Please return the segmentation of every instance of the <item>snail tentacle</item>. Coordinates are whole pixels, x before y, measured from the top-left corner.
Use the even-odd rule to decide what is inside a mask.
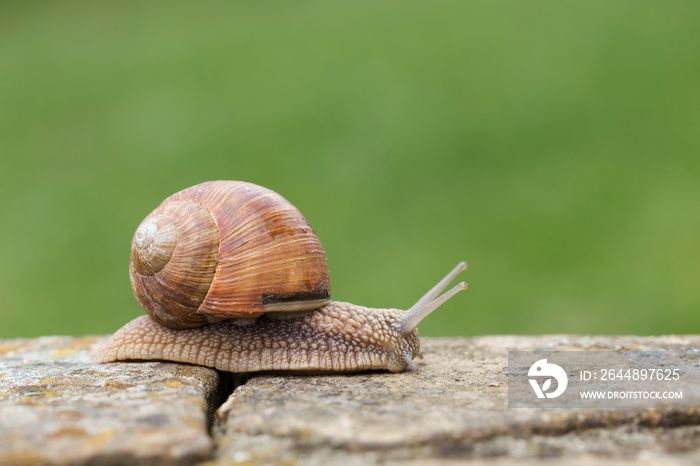
[[[417,326],[420,321],[443,304],[458,292],[467,289],[467,284],[463,281],[441,296],[436,298],[439,294],[461,271],[466,270],[467,266],[466,262],[461,262],[448,274],[413,306],[405,314],[400,323],[401,333],[405,335],[411,332]]]
[[[462,261],[449,273],[441,280],[409,309],[409,312],[415,309],[419,309],[436,299],[439,295],[454,279],[458,274],[467,269],[467,262]]]
[[[404,358],[414,374],[418,372],[418,369],[412,359],[411,355],[409,354],[403,354]]]

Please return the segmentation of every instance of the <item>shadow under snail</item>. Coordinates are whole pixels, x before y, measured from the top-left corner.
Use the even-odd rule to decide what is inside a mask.
[[[213,181],[190,187],[167,198],[138,227],[131,244],[130,273],[133,292],[148,315],[132,320],[90,353],[95,363],[131,360],[166,360],[206,366],[229,372],[260,372],[328,373],[373,370],[403,371],[408,367],[417,372],[413,359],[418,355],[420,343],[416,326],[426,316],[467,285],[463,281],[439,297],[448,284],[468,266],[463,261],[408,310],[370,308],[347,303],[330,301],[330,281],[325,254],[317,237],[301,213],[282,196],[261,186],[239,181]]]

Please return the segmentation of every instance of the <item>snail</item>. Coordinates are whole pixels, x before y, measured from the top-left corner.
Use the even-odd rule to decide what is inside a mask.
[[[408,310],[370,308],[330,300],[330,279],[325,254],[315,233],[300,212],[282,196],[264,187],[237,181],[212,181],[193,186],[170,196],[143,220],[134,235],[131,246],[130,275],[133,292],[148,315],[133,319],[90,353],[95,363],[131,360],[166,360],[206,366],[229,372],[278,372],[313,373],[353,372],[368,370],[417,371],[413,359],[418,355],[420,343],[416,325],[426,316],[467,285],[463,281],[439,297],[448,284],[468,266],[463,261]]]

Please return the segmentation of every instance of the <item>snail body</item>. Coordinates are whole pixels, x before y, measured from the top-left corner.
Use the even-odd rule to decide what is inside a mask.
[[[286,371],[305,373],[350,372],[381,369],[398,372],[410,367],[416,371],[413,361],[420,349],[417,323],[467,285],[462,282],[443,295],[438,295],[467,266],[463,261],[409,310],[367,308],[348,303],[330,301],[330,281],[325,256],[316,235],[298,210],[275,192],[249,183],[220,181],[204,183],[182,191],[168,198],[142,222],[133,238],[130,266],[132,289],[148,315],[133,319],[91,353],[92,361],[99,363],[127,360],[165,360],[195,364],[232,372]]]

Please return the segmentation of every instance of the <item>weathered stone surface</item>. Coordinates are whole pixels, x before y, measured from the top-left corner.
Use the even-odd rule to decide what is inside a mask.
[[[97,338],[46,337],[33,340],[0,340],[0,464],[189,464],[209,458],[212,452],[212,440],[208,433],[207,410],[220,382],[216,371],[194,366],[153,362],[91,365],[88,355],[89,348],[97,342]]]
[[[307,464],[366,464],[370,463],[439,464],[468,460],[497,460],[502,464],[520,464],[524,461],[545,461],[587,464],[613,461],[624,464],[700,462],[700,412],[697,408],[669,409],[508,409],[507,404],[507,350],[646,350],[697,347],[700,337],[598,337],[543,336],[539,337],[487,337],[471,339],[423,339],[424,360],[418,374],[367,373],[348,376],[258,376],[239,387],[219,410],[214,428],[219,462],[296,462]]]
[[[225,390],[230,380],[209,369],[188,365],[150,362],[92,365],[87,353],[97,338],[48,337],[32,340],[0,340],[0,464],[239,464],[464,464],[661,464],[700,464],[700,411],[695,403],[692,408],[656,409],[508,409],[507,350],[642,350],[698,348],[700,337],[578,337],[550,335],[538,337],[486,337],[470,339],[422,339],[424,359],[419,365],[419,374],[368,373],[332,376],[255,376],[236,389],[216,414],[211,438],[207,430],[207,410],[216,406],[215,395]]]

